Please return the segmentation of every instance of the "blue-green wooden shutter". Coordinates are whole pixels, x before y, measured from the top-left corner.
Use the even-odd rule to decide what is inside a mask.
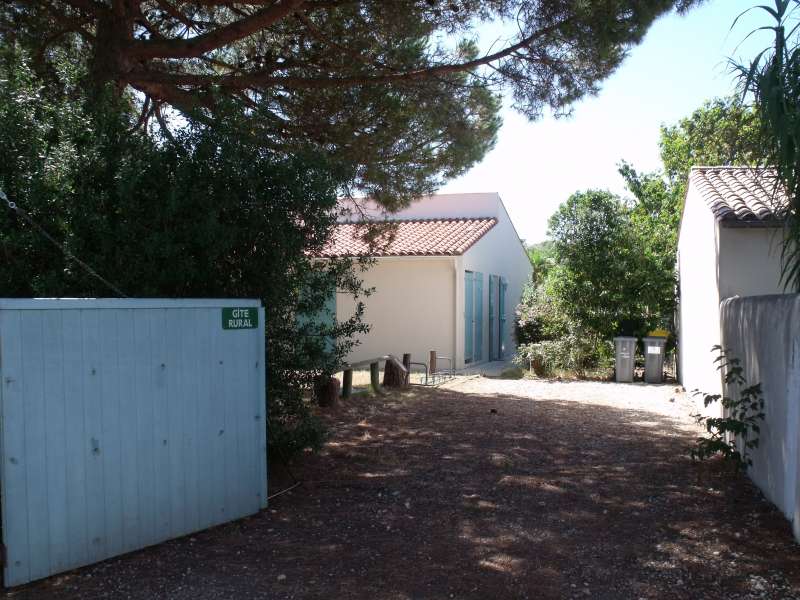
[[[465,363],[471,362],[473,357],[474,310],[474,300],[473,273],[469,271],[465,271],[464,301],[465,305],[464,316],[464,326],[465,332],[464,341],[464,359]]]
[[[495,275],[489,275],[489,290],[488,295],[489,299],[488,303],[489,323],[488,331],[489,341],[489,360],[495,360],[497,357],[497,341],[495,333],[496,302],[497,276]]]
[[[505,339],[506,311],[505,303],[507,286],[508,286],[506,278],[500,276],[499,287],[499,314],[498,359],[503,360],[506,348]]]
[[[475,310],[475,330],[474,353],[474,359],[478,361],[482,360],[483,338],[483,274],[477,271],[474,276]]]

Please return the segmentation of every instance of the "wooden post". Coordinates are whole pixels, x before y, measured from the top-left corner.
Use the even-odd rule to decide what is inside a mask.
[[[430,350],[429,357],[429,368],[431,375],[437,371],[437,350]]]
[[[397,388],[401,388],[407,385],[408,375],[408,371],[402,363],[394,356],[390,356],[386,359],[383,384],[384,387]]]
[[[370,364],[370,381],[373,393],[378,393],[380,390],[379,367],[379,362],[377,361]]]
[[[353,369],[346,369],[343,373],[342,397],[346,399],[351,397],[352,392]]]
[[[314,393],[317,403],[322,407],[328,407],[335,406],[339,398],[340,393],[339,382],[335,377],[321,375],[315,378]]]
[[[411,359],[411,353],[404,353],[402,359],[402,363],[406,370],[406,373],[404,385],[410,385]]]

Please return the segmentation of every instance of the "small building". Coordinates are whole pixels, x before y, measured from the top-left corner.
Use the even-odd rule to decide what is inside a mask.
[[[784,293],[781,281],[782,214],[786,206],[786,196],[775,193],[777,182],[774,171],[744,167],[696,167],[691,170],[680,227],[678,244],[679,306],[679,374],[682,384],[688,391],[699,390],[709,393],[721,393],[721,380],[711,349],[721,343],[720,302],[735,296],[751,296]]]
[[[341,221],[320,258],[374,256],[377,262],[363,275],[366,286],[376,289],[365,301],[364,321],[371,326],[370,332],[360,337],[348,360],[354,362],[388,354],[412,353],[412,360],[425,362],[431,349],[454,360],[454,368],[510,358],[515,351],[513,316],[524,286],[531,276],[532,267],[523,244],[498,194],[494,193],[444,194],[424,197],[399,212],[377,218],[386,228],[372,244],[368,239],[363,219]],[[349,319],[356,309],[352,298],[338,295],[336,309],[337,320]],[[372,208],[372,216],[377,217],[376,208]]]

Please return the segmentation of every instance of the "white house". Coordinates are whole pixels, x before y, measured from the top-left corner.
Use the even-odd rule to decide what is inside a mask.
[[[426,361],[430,350],[454,359],[454,368],[511,357],[514,351],[513,316],[524,286],[531,276],[532,268],[523,244],[498,194],[494,193],[442,194],[422,198],[407,208],[379,219],[388,223],[388,230],[373,247],[365,239],[363,221],[342,219],[321,257],[374,256],[377,262],[364,274],[365,286],[375,288],[374,294],[367,298],[364,319],[371,327],[370,333],[362,336],[347,360],[353,362],[387,354],[411,353],[414,361]],[[337,295],[336,319],[348,319],[355,308],[352,298]]]
[[[678,245],[679,301],[679,371],[682,384],[689,392],[696,389],[710,393],[721,393],[721,379],[711,352],[711,347],[721,343],[720,303],[727,298],[782,293],[780,262],[783,221],[779,216],[786,205],[785,196],[776,201],[774,172],[744,167],[696,167],[691,170],[681,222]]]

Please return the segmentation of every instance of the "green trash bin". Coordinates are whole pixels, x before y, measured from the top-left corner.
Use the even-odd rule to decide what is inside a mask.
[[[615,346],[615,360],[616,382],[633,382],[634,362],[637,338],[624,336],[614,338]]]
[[[663,383],[663,371],[666,337],[645,337],[643,340],[644,344],[645,362],[645,383]]]

